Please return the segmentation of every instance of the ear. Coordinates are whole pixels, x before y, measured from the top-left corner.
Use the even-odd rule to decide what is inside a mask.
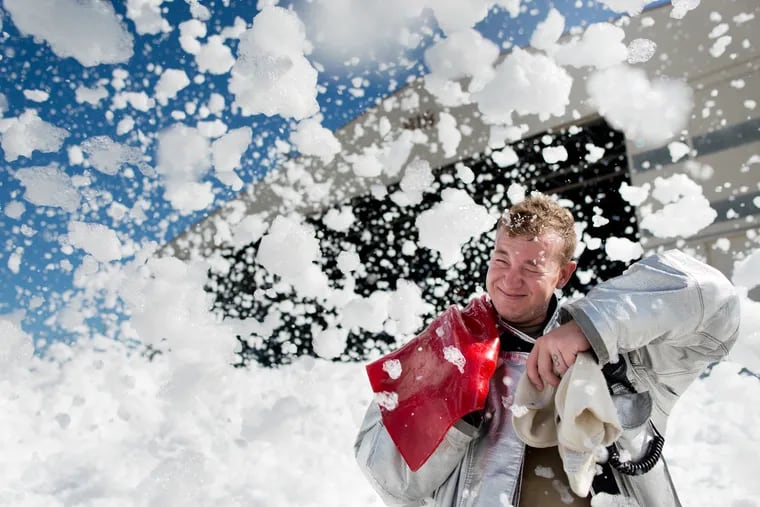
[[[560,269],[560,276],[557,284],[557,288],[560,289],[564,287],[567,283],[577,267],[577,263],[574,261],[567,261]]]

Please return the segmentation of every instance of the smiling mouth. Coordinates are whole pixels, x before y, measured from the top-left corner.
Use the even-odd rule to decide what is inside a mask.
[[[499,289],[499,291],[503,297],[514,299],[524,297],[526,296],[523,294],[513,294],[507,293]]]

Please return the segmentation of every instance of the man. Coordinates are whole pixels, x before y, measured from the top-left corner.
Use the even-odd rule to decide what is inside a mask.
[[[386,503],[392,505],[489,506],[590,505],[590,499],[576,497],[569,490],[557,448],[529,449],[516,436],[510,411],[514,387],[524,373],[537,390],[558,386],[562,375],[574,364],[579,352],[592,352],[604,372],[611,391],[629,396],[626,430],[616,444],[624,458],[627,452],[633,462],[597,476],[591,493],[621,494],[643,506],[680,506],[664,461],[645,454],[662,446],[656,439],[666,431],[667,416],[678,397],[709,363],[723,359],[738,336],[739,302],[731,284],[718,271],[674,250],[641,260],[617,278],[598,284],[586,297],[560,307],[555,292],[565,286],[577,266],[572,257],[576,243],[572,215],[547,196],[533,195],[505,212],[499,222],[486,280],[487,295],[497,318],[481,320],[484,326],[494,326],[498,335],[498,361],[488,384],[484,406],[454,422],[421,467],[409,468],[385,426],[378,403],[371,403],[355,444],[356,457],[366,476]],[[418,374],[419,388],[435,393],[438,387],[451,385],[442,373],[425,378]],[[462,394],[438,391],[448,403]],[[393,429],[404,432],[405,423]]]

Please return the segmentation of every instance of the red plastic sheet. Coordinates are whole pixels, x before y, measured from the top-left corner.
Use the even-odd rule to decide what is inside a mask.
[[[384,424],[390,436],[411,470],[416,471],[426,462],[454,423],[468,413],[484,408],[491,377],[496,367],[499,348],[498,329],[495,311],[485,295],[470,302],[464,310],[452,306],[435,319],[422,333],[400,349],[369,364],[366,368],[374,393],[385,393],[384,399],[397,399],[397,403],[384,403],[380,407]],[[399,362],[401,369],[398,375]]]

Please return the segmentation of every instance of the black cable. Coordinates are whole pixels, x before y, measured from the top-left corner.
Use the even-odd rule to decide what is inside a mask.
[[[615,469],[622,474],[635,476],[644,474],[648,472],[654,467],[661,457],[664,444],[664,439],[654,426],[651,426],[655,434],[647,447],[647,451],[641,459],[635,462],[631,461],[621,462],[619,452],[614,443],[607,448],[609,455],[608,463]]]

